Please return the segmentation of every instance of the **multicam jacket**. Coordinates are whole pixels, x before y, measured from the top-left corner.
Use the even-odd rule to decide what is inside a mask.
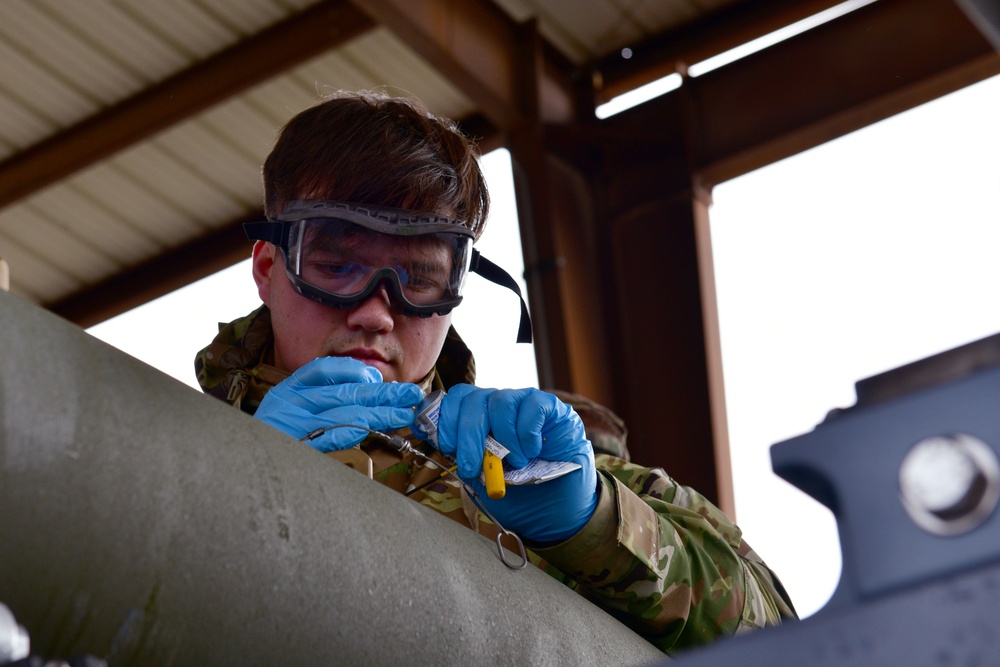
[[[597,604],[666,653],[795,618],[795,612],[778,579],[743,539],[740,530],[726,515],[693,489],[680,485],[661,468],[647,468],[627,461],[623,425],[611,412],[587,402],[579,409],[591,439],[604,445],[595,456],[600,486],[598,506],[591,520],[572,538],[556,545],[529,549],[529,559],[538,567]],[[270,314],[265,306],[245,317],[221,327],[215,341],[196,356],[195,368],[203,390],[252,414],[269,388],[288,375],[268,364],[272,354]],[[411,454],[392,452],[371,439],[359,445],[373,460],[374,479],[494,540],[498,529],[480,514],[456,481],[440,476],[443,465],[429,464]],[[434,370],[422,384],[425,391],[475,380],[474,357],[452,328]],[[561,392],[563,400],[585,399]]]

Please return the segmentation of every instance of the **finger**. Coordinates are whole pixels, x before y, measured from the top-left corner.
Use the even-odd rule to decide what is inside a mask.
[[[587,438],[585,426],[579,416],[572,407],[553,397],[552,404],[553,412],[542,430],[543,451],[551,452],[552,460],[568,461],[585,451],[589,452],[592,459],[592,446]]]
[[[405,427],[412,423],[414,416],[413,410],[409,408],[381,407],[361,408],[354,406],[331,408],[316,415],[316,420],[325,426],[351,424],[378,431],[389,431]]]
[[[455,459],[458,443],[457,438],[461,405],[463,399],[469,394],[478,391],[476,387],[466,384],[459,384],[450,388],[442,401],[438,424],[438,448],[445,456]]]
[[[522,401],[528,394],[530,390],[514,390],[506,389],[496,391],[490,395],[488,404],[490,431],[494,437],[510,451],[504,462],[516,468],[520,468],[527,464],[528,460],[535,457],[540,446],[532,446],[532,443],[522,441],[517,426],[519,413],[522,409]]]
[[[351,404],[366,407],[382,407],[411,408],[417,405],[423,398],[423,392],[418,385],[410,383],[387,383],[382,382],[375,384],[355,384],[349,385],[350,391],[344,393],[351,396]]]
[[[403,428],[412,424],[416,413],[411,408],[381,407],[368,409],[363,415],[363,418],[369,428],[378,431],[387,432]]]
[[[408,383],[384,383],[380,382],[375,384],[350,382],[342,384],[300,387],[289,394],[288,401],[313,414],[318,414],[331,409],[353,406],[366,407],[401,407],[412,408],[423,398],[422,390],[416,385]]]
[[[309,362],[293,373],[292,378],[304,386],[318,386],[348,383],[375,383],[382,382],[382,375],[378,370],[350,357],[321,357]]]
[[[551,394],[537,390],[532,390],[522,400],[521,408],[517,417],[516,428],[526,455],[530,458],[542,458],[548,460],[557,460],[552,458],[552,452],[546,447],[545,430],[555,417],[554,403],[558,402],[557,398]]]
[[[495,390],[479,389],[465,395],[461,401],[456,433],[456,460],[459,476],[465,479],[477,479],[481,471],[486,438],[489,432],[489,423],[487,405],[489,395]]]
[[[408,426],[413,421],[414,413],[410,408],[372,408],[359,411],[355,407],[332,409],[317,416],[317,422],[325,426],[333,426],[310,442],[315,448],[327,451],[348,448],[358,444],[374,431],[387,432]]]

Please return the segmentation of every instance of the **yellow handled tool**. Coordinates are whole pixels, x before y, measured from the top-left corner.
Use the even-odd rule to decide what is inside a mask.
[[[504,477],[504,473],[501,459],[490,451],[488,450],[484,452],[483,469],[487,494],[490,498],[496,500],[501,499],[505,496],[506,490],[506,485]]]
[[[503,498],[506,492],[506,485],[501,457],[496,454],[504,455],[507,450],[496,440],[488,434],[483,462],[483,473],[487,494],[492,499],[497,500]],[[430,393],[416,408],[416,415],[413,423],[410,428],[416,436],[437,445],[437,424],[440,413],[440,406],[445,394],[444,390],[437,390]]]

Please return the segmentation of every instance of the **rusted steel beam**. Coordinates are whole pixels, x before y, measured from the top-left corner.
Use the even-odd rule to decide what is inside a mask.
[[[0,163],[0,209],[70,175],[300,63],[323,52],[336,47],[374,27],[374,21],[344,0],[326,0],[167,79],[83,121]]]
[[[818,145],[999,73],[1000,57],[952,0],[881,0],[799,36],[697,78],[688,80],[696,127],[690,140],[695,168],[708,184],[722,182]]]
[[[102,282],[54,302],[44,305],[48,310],[84,328],[95,325],[229,267],[250,257],[251,246],[243,230],[242,223],[251,219],[261,219],[262,214],[230,223],[211,233],[110,277]]]
[[[537,81],[539,103],[538,114],[545,121],[569,120],[577,111],[578,96],[570,83],[570,75],[552,61],[550,52],[534,73],[523,70],[525,60],[517,54],[521,49],[534,47],[522,43],[524,32],[515,21],[494,3],[487,0],[467,0],[445,3],[435,0],[366,0],[357,4],[374,19],[391,30],[472,100],[486,117],[503,130],[514,131],[533,121],[531,109],[527,110],[518,95],[522,80],[528,77]]]
[[[677,71],[679,64],[689,66],[715,56],[840,4],[844,0],[761,0],[756,2],[738,3],[677,29],[667,31],[630,46],[630,55],[626,59],[617,51],[599,60],[591,67],[595,84],[595,93],[598,103],[603,103],[616,96]]]
[[[566,312],[561,287],[566,278],[560,268],[563,255],[550,221],[559,204],[552,196],[549,155],[544,143],[544,128],[540,121],[542,63],[544,58],[541,39],[535,23],[521,24],[515,31],[514,38],[519,47],[510,52],[515,68],[523,74],[512,82],[511,100],[517,107],[522,117],[519,126],[508,128],[507,137],[511,156],[525,268],[524,275],[530,297],[535,328],[535,345],[540,386],[574,388],[567,342],[566,322],[570,314]]]
[[[953,0],[880,0],[762,51],[695,78],[685,79],[693,122],[684,128],[659,122],[648,129],[660,139],[686,132],[692,168],[707,186],[725,181],[821,144],[1000,73],[1000,56]],[[723,30],[720,24],[709,24],[699,30],[677,34],[672,42],[667,33],[645,47],[638,47],[631,63],[618,63],[616,55],[594,66],[605,83],[597,98],[604,99],[624,86],[650,81],[656,66],[665,74],[674,71],[679,63],[691,64],[737,44],[739,35],[750,37],[776,26],[774,17],[797,18],[792,6],[773,16],[781,1],[762,6],[749,32]],[[681,103],[679,94],[670,94],[650,104],[659,105],[665,118],[673,116]],[[808,15],[832,3],[819,0],[809,5]]]
[[[515,169],[515,181],[529,295],[532,305],[540,383],[550,386],[573,387],[564,326],[568,316],[561,294],[563,277],[557,269],[561,251],[547,222],[551,217],[550,176],[545,149],[543,121],[568,122],[576,117],[583,105],[580,88],[572,83],[572,74],[564,63],[558,63],[531,21],[518,24],[494,3],[486,0],[468,0],[458,3],[443,3],[432,0],[367,0],[358,6],[392,31],[476,103],[482,114],[506,136]]]

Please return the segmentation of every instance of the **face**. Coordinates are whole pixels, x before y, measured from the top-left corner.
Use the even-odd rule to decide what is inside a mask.
[[[352,308],[335,308],[323,305],[297,293],[288,279],[280,250],[267,242],[257,241],[253,251],[253,272],[260,298],[271,310],[275,344],[275,366],[290,373],[317,357],[328,356],[352,357],[379,370],[385,381],[418,382],[431,370],[439,354],[451,322],[451,315],[435,315],[425,318],[404,316],[394,309],[385,290],[379,287],[367,300]]]

